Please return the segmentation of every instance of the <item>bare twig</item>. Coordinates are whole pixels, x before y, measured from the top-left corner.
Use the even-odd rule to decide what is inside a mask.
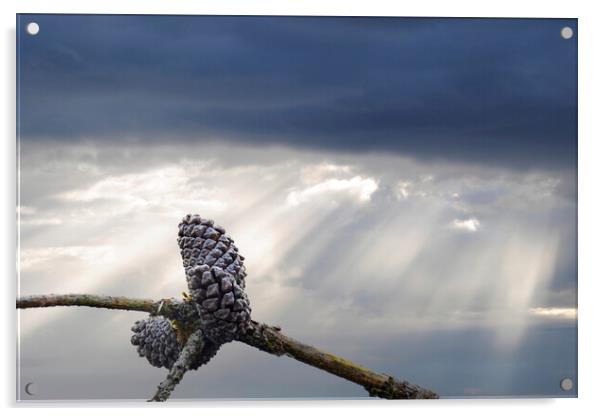
[[[247,332],[239,337],[240,341],[273,355],[280,356],[285,355],[348,380],[364,387],[370,395],[388,399],[429,399],[438,398],[438,395],[430,390],[394,378],[386,374],[375,372],[345,359],[300,342],[281,333],[280,328],[270,326],[252,321],[250,328]],[[101,308],[141,311],[162,315],[172,319],[177,319],[177,309],[183,302],[173,299],[166,299],[159,301],[121,297],[100,296],[81,294],[77,295],[49,295],[25,297],[17,300],[17,308],[27,308],[61,306],[85,306]],[[183,367],[177,370],[171,369],[179,373],[172,375],[172,379],[177,380],[169,390],[169,377],[161,385],[165,383],[166,398],[183,376],[189,359],[181,355],[176,364],[182,360]],[[198,347],[191,335],[189,342],[191,351]],[[160,397],[161,386],[155,397]]]
[[[157,391],[153,397],[148,401],[156,401],[161,402],[167,400],[172,392],[182,379],[184,375],[190,368],[196,355],[202,351],[204,345],[203,338],[203,334],[201,330],[198,330],[189,337],[178,358],[170,370],[165,380],[159,384]]]

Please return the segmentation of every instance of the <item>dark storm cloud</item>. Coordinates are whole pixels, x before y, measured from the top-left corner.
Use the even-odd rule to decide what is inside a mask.
[[[495,162],[517,166],[574,166],[576,159],[576,39],[562,40],[559,29],[567,24],[576,30],[577,20],[539,19],[462,19],[157,16],[22,15],[20,31],[32,19],[41,25],[39,36],[20,36],[20,132],[22,140],[51,138],[76,141],[81,139],[158,141],[169,140],[197,143],[214,138],[257,144],[275,144],[352,152],[379,151],[471,161]]]

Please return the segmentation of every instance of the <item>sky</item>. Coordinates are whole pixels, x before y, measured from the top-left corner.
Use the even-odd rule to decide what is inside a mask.
[[[176,241],[178,221],[187,213],[197,213],[224,226],[246,258],[248,291],[254,319],[281,326],[286,334],[369,367],[433,389],[443,396],[574,396],[558,388],[562,377],[576,380],[577,278],[576,236],[577,40],[560,37],[562,27],[578,28],[575,19],[467,19],[174,16],[19,15],[18,30],[19,232],[19,294],[83,292],[153,298],[178,297],[187,289]],[[143,313],[65,308],[20,311],[19,340],[20,399],[25,400],[146,399],[166,372],[149,366],[129,343],[130,327]],[[285,357],[276,358],[239,343],[230,343],[206,366],[186,376],[173,398],[365,398],[363,388]],[[38,36],[26,35],[24,27],[31,20],[41,25]],[[22,389],[29,382],[37,383],[38,395],[26,396]]]

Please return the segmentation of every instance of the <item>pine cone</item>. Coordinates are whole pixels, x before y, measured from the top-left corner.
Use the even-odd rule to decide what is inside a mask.
[[[225,228],[216,225],[210,220],[205,220],[197,215],[186,215],[179,226],[179,232],[178,243],[180,247],[190,294],[197,305],[201,319],[201,325],[205,336],[217,344],[228,342],[236,338],[237,332],[245,330],[249,323],[251,310],[248,299],[244,291],[246,272],[243,262],[244,258],[239,253],[232,239],[225,234]]]
[[[217,267],[234,276],[239,286],[244,289],[245,285],[246,270],[243,263],[244,257],[238,253],[238,249],[231,238],[225,234],[225,229],[218,225],[214,225],[213,220],[205,220],[197,215],[187,215],[179,225],[178,242],[183,260],[183,264],[186,271],[196,265],[204,265]]]
[[[137,321],[131,329],[134,333],[131,338],[131,343],[136,346],[138,352],[141,357],[145,357],[152,366],[159,367],[171,368],[177,359],[182,347],[178,342],[176,332],[170,322],[165,317],[153,316],[143,320]]]

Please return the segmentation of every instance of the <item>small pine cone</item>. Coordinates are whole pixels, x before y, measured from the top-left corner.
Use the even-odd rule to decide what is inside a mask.
[[[246,275],[242,256],[240,256],[231,238],[225,235],[225,230],[221,227],[213,225],[213,221],[201,219],[198,215],[191,216],[187,215],[180,225],[180,236],[178,240],[181,250],[190,294],[197,304],[203,331],[206,337],[217,344],[228,342],[236,338],[237,332],[245,330],[249,323],[251,311],[248,298],[244,291],[244,279]]]
[[[157,316],[151,316],[145,320],[137,321],[131,329],[134,333],[131,338],[132,345],[137,346],[137,351],[141,357],[146,357],[150,364],[159,368],[164,367],[170,369],[177,359],[181,350],[182,346],[178,343],[176,333],[172,325],[166,318]]]
[[[195,266],[204,264],[213,267],[217,267],[222,269],[235,277],[238,285],[244,289],[245,285],[246,270],[243,263],[244,257],[238,253],[238,249],[231,238],[225,234],[225,228],[214,224],[213,220],[206,220],[197,215],[187,215],[179,225],[178,242],[181,252],[184,267],[187,272]]]

